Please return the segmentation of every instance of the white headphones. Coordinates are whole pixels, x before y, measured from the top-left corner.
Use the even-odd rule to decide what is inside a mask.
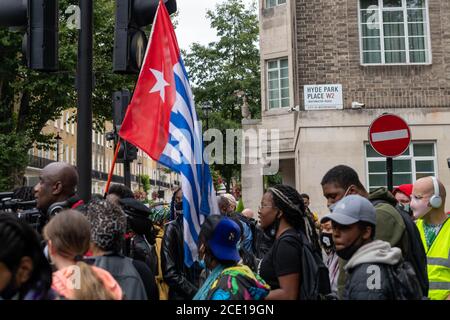
[[[437,179],[433,176],[431,176],[431,177],[433,181],[434,191],[434,195],[430,198],[429,202],[432,208],[440,208],[442,204],[442,199],[439,193],[439,187]]]

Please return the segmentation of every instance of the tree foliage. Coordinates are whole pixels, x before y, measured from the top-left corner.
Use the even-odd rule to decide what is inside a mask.
[[[223,144],[225,147],[225,129],[241,129],[241,107],[244,100],[236,95],[237,91],[243,91],[247,98],[250,110],[254,118],[258,118],[260,113],[260,61],[258,45],[259,32],[256,5],[255,1],[249,8],[239,0],[228,0],[216,6],[215,11],[207,11],[207,17],[211,23],[211,27],[217,30],[218,41],[203,45],[196,43],[192,45],[185,61],[193,86],[193,90],[198,113],[203,120],[205,120],[202,110],[203,106],[208,105],[212,107],[212,111],[208,115],[209,128],[215,128],[221,130],[224,138]],[[214,164],[214,169],[219,170],[222,176],[227,181],[227,188],[229,192],[231,177],[240,173],[240,164]]]

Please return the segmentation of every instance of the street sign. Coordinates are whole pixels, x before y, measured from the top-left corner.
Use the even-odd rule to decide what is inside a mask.
[[[383,114],[375,120],[372,123],[369,128],[369,140],[371,145],[376,152],[385,157],[396,157],[404,153],[407,149],[411,141],[411,133],[408,125],[401,117],[391,114]]]
[[[304,102],[305,110],[322,110],[339,109],[343,109],[343,103],[342,84],[331,84],[329,85],[304,85]]]

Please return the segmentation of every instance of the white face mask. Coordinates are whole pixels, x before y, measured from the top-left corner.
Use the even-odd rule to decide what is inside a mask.
[[[429,202],[426,200],[422,198],[423,199],[418,199],[413,195],[412,194],[411,199],[410,207],[413,213],[414,218],[416,219],[420,219],[424,217],[432,208],[429,206]]]

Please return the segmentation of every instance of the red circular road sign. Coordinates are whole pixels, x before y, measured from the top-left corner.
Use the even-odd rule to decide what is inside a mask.
[[[411,133],[408,125],[401,117],[391,114],[383,114],[372,122],[369,128],[369,140],[371,145],[376,152],[385,157],[395,157],[404,153],[408,147],[411,141]]]

